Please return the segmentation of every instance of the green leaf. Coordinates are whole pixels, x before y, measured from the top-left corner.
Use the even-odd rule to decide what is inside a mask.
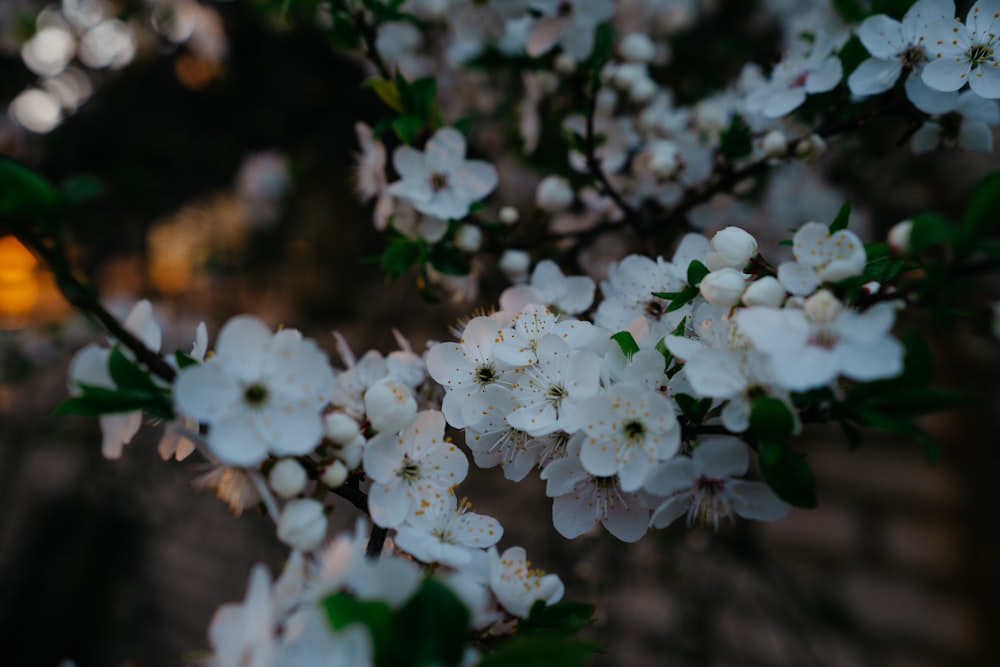
[[[931,213],[923,213],[913,217],[913,225],[911,229],[909,240],[909,250],[914,255],[919,255],[935,245],[952,241],[956,231],[952,223],[944,217]]]
[[[402,238],[397,238],[392,241],[383,253],[380,260],[381,267],[388,278],[393,279],[397,278],[418,262],[422,255],[421,249],[415,242]]]
[[[548,606],[544,600],[536,600],[530,610],[528,618],[520,622],[517,631],[518,636],[539,635],[546,635],[552,637],[568,637],[576,634],[585,627],[594,622],[595,607],[589,604],[567,601],[562,601]]]
[[[159,392],[155,393],[130,389],[113,389],[88,385],[80,385],[81,395],[69,398],[55,409],[55,414],[70,414],[92,416],[145,410],[157,415],[164,411],[164,403],[169,408],[165,395]]]
[[[829,226],[829,232],[832,234],[843,229],[847,229],[851,210],[851,200],[848,198],[840,208],[834,219]]]
[[[712,405],[712,398],[706,398],[698,400],[688,394],[680,393],[675,396],[675,400],[680,408],[683,415],[689,422],[696,425],[701,424]]]
[[[664,358],[664,370],[666,371],[674,361],[674,356],[665,345],[665,338],[661,338],[656,344],[655,348]]]
[[[687,281],[690,287],[696,287],[710,272],[708,268],[699,260],[693,260],[689,265],[687,271]]]
[[[440,244],[433,247],[429,253],[428,260],[434,268],[442,274],[454,276],[464,276],[469,274],[471,270],[471,266],[463,253],[453,246]]]
[[[417,136],[424,127],[425,123],[424,119],[420,116],[412,115],[405,115],[394,119],[391,123],[392,128],[401,141],[408,145],[413,144]]]
[[[494,652],[486,655],[479,663],[477,667],[583,667],[595,653],[599,652],[599,648],[592,644],[573,639],[564,639],[545,637],[516,637],[502,645]]]
[[[119,346],[115,346],[111,352],[109,360],[109,371],[112,379],[119,389],[128,389],[142,391],[152,394],[158,393],[159,389],[146,371],[142,370],[136,363],[124,355]]]
[[[837,55],[841,62],[842,70],[845,76],[852,72],[865,60],[869,57],[869,53],[860,40],[856,35],[852,35],[845,43],[843,47],[838,51]]]
[[[390,665],[394,650],[399,644],[391,610],[387,603],[379,601],[359,601],[346,592],[338,592],[323,599],[323,608],[332,627],[336,630],[341,630],[353,623],[361,623],[366,626],[372,639],[376,664],[381,667]]]
[[[417,592],[396,614],[398,642],[395,648],[396,655],[393,665],[458,665],[462,660],[469,630],[470,614],[467,608],[446,586],[431,578],[425,578]]]
[[[720,135],[720,142],[719,151],[730,162],[735,161],[750,154],[753,150],[751,129],[739,114],[735,114],[730,124]]]
[[[199,365],[198,361],[186,353],[181,350],[175,350],[175,358],[178,368],[182,370],[190,366]]]
[[[412,106],[407,111],[412,114],[428,119],[437,103],[437,80],[434,76],[429,76],[418,79],[411,84],[410,89],[410,99]]]
[[[639,351],[639,347],[631,333],[627,331],[621,331],[611,335],[610,338],[616,342],[627,359],[631,359],[634,354]]]
[[[857,23],[863,20],[867,14],[863,5],[859,0],[832,0],[833,7],[846,23]]]
[[[0,155],[0,216],[8,216],[22,218],[32,218],[43,217],[56,209],[60,200],[58,191],[41,175],[11,158]]]
[[[888,394],[875,395],[865,401],[864,405],[876,409],[881,412],[911,418],[934,412],[951,410],[968,404],[974,397],[972,393],[937,387],[906,387]]]
[[[755,435],[765,438],[782,438],[790,436],[794,433],[796,424],[794,416],[790,408],[780,399],[768,396],[763,396],[755,399],[752,406],[749,421],[749,428]]]
[[[401,113],[405,112],[399,89],[396,82],[387,79],[375,77],[372,77],[363,81],[362,86],[373,90],[378,97],[388,106],[395,111]]]
[[[777,440],[765,439],[758,443],[758,461],[761,472],[769,487],[783,500],[794,506],[804,508],[812,508],[818,506],[813,472],[805,458],[782,442]]]
[[[977,186],[970,199],[963,218],[962,233],[964,239],[967,243],[988,235],[1000,224],[1000,171],[995,171],[983,179]]]
[[[914,438],[921,445],[925,461],[929,463],[933,463],[940,459],[941,453],[940,446],[929,434],[906,418],[882,412],[876,409],[863,406],[853,406],[852,410],[856,418],[861,424],[885,431]]]

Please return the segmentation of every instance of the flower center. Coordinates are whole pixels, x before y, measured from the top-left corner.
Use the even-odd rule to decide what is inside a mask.
[[[403,464],[399,472],[399,478],[407,482],[411,482],[419,477],[420,470],[418,464],[410,459],[408,455],[404,455]]]
[[[904,67],[914,69],[924,62],[926,58],[923,48],[919,46],[910,46],[900,53],[900,59]]]
[[[833,349],[839,341],[839,337],[833,332],[824,328],[815,331],[808,337],[808,344],[815,347],[819,347],[825,349]]]
[[[243,397],[246,404],[253,408],[258,408],[262,406],[267,402],[268,394],[268,390],[263,384],[257,383],[252,383],[244,388]]]
[[[430,177],[430,186],[433,192],[438,192],[448,187],[449,182],[447,175],[440,172],[433,172]]]
[[[632,420],[624,424],[624,433],[627,440],[635,440],[642,439],[647,431],[644,424],[636,420]]]
[[[573,6],[571,2],[567,0],[563,0],[558,6],[556,11],[556,15],[560,17],[567,17],[571,15],[573,11]]]
[[[497,380],[497,373],[495,369],[492,365],[484,365],[476,368],[474,375],[475,382],[481,385],[489,385]]]
[[[971,64],[973,68],[977,67],[991,60],[995,51],[986,44],[973,44],[966,53],[966,57]]]
[[[664,302],[659,299],[652,299],[647,301],[644,309],[647,316],[655,320],[659,320],[664,315],[665,311]]]
[[[545,396],[548,401],[556,407],[558,407],[564,398],[568,397],[568,392],[562,384],[552,384],[547,390]]]
[[[793,79],[790,83],[790,87],[795,88],[803,87],[806,83],[809,73],[807,72],[802,72]]]

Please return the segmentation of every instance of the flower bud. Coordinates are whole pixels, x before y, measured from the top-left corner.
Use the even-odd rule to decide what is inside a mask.
[[[475,253],[480,249],[482,241],[482,233],[478,226],[467,224],[463,224],[457,230],[454,242],[456,247],[463,251],[470,253]]]
[[[500,210],[498,215],[500,222],[506,225],[512,225],[519,221],[519,213],[517,209],[511,206],[503,206]]]
[[[723,268],[705,275],[699,286],[701,294],[710,304],[722,307],[728,307],[735,306],[740,300],[745,290],[746,286],[744,275],[738,270],[730,268]]]
[[[335,454],[337,458],[344,462],[348,469],[354,469],[361,465],[365,445],[367,441],[363,435],[359,434],[354,440],[337,448]]]
[[[761,145],[761,149],[764,154],[770,156],[779,156],[784,155],[787,151],[787,139],[783,132],[779,130],[771,130],[762,140]]]
[[[907,219],[896,224],[889,230],[887,239],[890,249],[894,252],[901,255],[909,253],[910,249],[910,240],[913,224],[913,220]]]
[[[799,142],[796,146],[795,152],[798,157],[807,161],[813,161],[825,152],[826,148],[826,142],[819,136],[812,133],[809,137]]]
[[[550,175],[543,179],[538,185],[535,198],[537,206],[545,211],[552,212],[558,211],[567,207],[573,202],[574,193],[569,183],[565,178],[555,175]]]
[[[564,52],[556,57],[553,64],[556,71],[563,74],[571,74],[575,72],[577,63],[573,58]]]
[[[504,274],[511,282],[516,284],[526,282],[528,278],[528,274],[531,264],[530,254],[522,250],[508,249],[502,255],[499,262],[499,267]]]
[[[307,476],[303,466],[293,459],[287,458],[279,461],[273,466],[269,474],[268,479],[270,486],[279,497],[286,499],[291,498],[299,494],[304,490],[307,480]]]
[[[392,378],[384,378],[373,384],[365,393],[364,400],[366,415],[373,428],[377,431],[395,433],[404,428],[417,413],[417,404],[409,388]]]
[[[612,88],[603,88],[597,93],[596,104],[597,111],[602,111],[609,112],[613,111],[618,102],[618,95]]]
[[[645,77],[645,67],[640,64],[625,64],[615,68],[613,76],[613,81],[616,86],[622,89],[628,89],[638,80]]]
[[[638,103],[643,104],[652,100],[655,96],[658,90],[656,83],[651,79],[644,76],[633,82],[629,89],[629,94],[632,100]]]
[[[733,226],[729,226],[715,234],[711,240],[705,263],[708,268],[713,271],[724,268],[742,269],[757,253],[758,246],[754,237],[742,229]]]
[[[839,316],[843,309],[843,304],[829,291],[825,289],[818,291],[814,294],[806,299],[803,305],[803,308],[808,318],[813,322],[817,324],[827,324],[832,322]]]
[[[318,546],[324,539],[327,528],[327,520],[321,503],[313,499],[308,498],[289,501],[283,508],[279,517],[277,527],[277,535],[280,541],[294,549],[308,551]]]
[[[743,295],[742,300],[746,306],[763,306],[780,307],[786,296],[786,290],[776,278],[772,276],[764,276],[755,281],[751,282],[747,287]]]
[[[336,460],[326,467],[323,472],[320,479],[326,486],[332,489],[339,488],[347,480],[349,473],[347,466],[341,460]]]
[[[333,412],[328,414],[324,417],[325,429],[325,433],[326,437],[338,445],[345,445],[355,439],[360,433],[360,429],[358,423],[354,419],[342,412]]]
[[[631,33],[623,38],[619,44],[619,51],[623,58],[630,61],[635,62],[647,63],[653,61],[656,55],[656,47],[653,41],[644,33]]]

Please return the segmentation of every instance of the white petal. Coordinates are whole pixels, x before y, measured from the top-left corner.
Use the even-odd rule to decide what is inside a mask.
[[[749,465],[749,451],[747,446],[738,438],[726,436],[710,436],[701,439],[692,454],[692,459],[700,466],[703,473],[718,478],[745,475]]]
[[[971,72],[969,81],[971,89],[979,96],[986,99],[996,99],[1000,98],[1000,61],[994,60],[983,63]]]
[[[937,148],[940,140],[939,126],[935,123],[925,122],[914,134],[911,140],[911,149],[915,155],[929,152]]]
[[[809,73],[804,86],[805,92],[811,94],[815,93],[826,92],[834,88],[840,81],[842,77],[842,65],[840,59],[834,56],[830,56],[819,65],[819,66]]]
[[[411,146],[403,145],[395,149],[393,153],[393,165],[396,171],[404,181],[416,181],[425,182],[429,179],[430,171],[425,163],[424,154]]]
[[[967,82],[970,66],[968,62],[960,58],[944,57],[929,61],[922,72],[922,80],[931,88],[942,91],[954,91],[959,89]]]
[[[993,138],[992,132],[988,126],[984,123],[978,122],[969,122],[967,119],[961,126],[959,137],[959,145],[966,150],[987,153],[992,152]]]
[[[927,85],[919,75],[911,73],[907,78],[904,85],[906,94],[909,100],[920,110],[930,114],[942,114],[955,109],[958,102],[958,94],[954,91],[942,91],[934,89]]]
[[[431,172],[439,172],[451,176],[452,172],[461,166],[465,156],[466,148],[466,140],[460,131],[452,127],[442,127],[434,133],[425,146],[424,157],[426,169]]]
[[[881,59],[895,59],[898,53],[906,47],[906,41],[903,36],[902,23],[882,14],[878,14],[865,19],[857,30],[857,35],[862,43],[873,57]]]
[[[638,540],[647,532],[649,524],[649,512],[634,504],[629,504],[617,499],[611,503],[606,517],[601,520],[602,525],[613,535],[624,542],[634,542]]]
[[[251,417],[243,415],[224,420],[212,425],[207,441],[211,453],[222,462],[234,466],[248,467],[255,466],[265,459],[267,452],[267,445],[255,428],[255,420]]]
[[[460,192],[462,196],[470,200],[475,201],[483,198],[492,192],[498,184],[497,170],[491,163],[479,160],[471,160],[466,162],[450,176],[450,183],[453,188]]]
[[[594,526],[597,522],[596,511],[588,493],[570,493],[556,497],[553,501],[553,524],[559,534],[569,539],[578,537]]]
[[[657,528],[664,528],[674,521],[687,513],[691,505],[691,496],[686,493],[671,497],[661,504],[653,513],[650,520],[650,525]]]
[[[726,489],[731,498],[734,511],[739,515],[748,519],[764,521],[770,521],[784,518],[790,510],[790,506],[778,498],[766,484],[754,481],[732,480],[727,483]]]
[[[876,95],[889,90],[898,79],[902,69],[902,64],[898,59],[888,60],[869,58],[860,64],[849,76],[847,83],[852,94],[862,96]]]

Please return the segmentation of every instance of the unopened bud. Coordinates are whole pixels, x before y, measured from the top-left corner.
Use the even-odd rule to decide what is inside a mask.
[[[724,268],[714,271],[705,276],[699,286],[701,294],[710,304],[722,307],[731,307],[736,305],[740,300],[746,288],[745,277],[740,271],[730,268]]]
[[[511,206],[503,206],[499,212],[499,218],[500,222],[506,225],[512,225],[519,221],[519,213],[517,209]]]
[[[647,63],[653,61],[656,55],[656,46],[652,40],[644,33],[631,33],[623,38],[619,45],[619,51],[624,59],[634,62],[638,62]]]
[[[654,81],[647,77],[642,77],[633,82],[629,89],[629,94],[632,100],[638,103],[643,104],[648,102],[653,99],[658,91],[658,87]]]
[[[467,224],[463,224],[457,230],[454,242],[456,247],[463,251],[470,253],[475,253],[480,249],[482,241],[482,233],[478,226]]]
[[[364,400],[366,415],[373,428],[379,432],[395,433],[401,430],[410,422],[417,412],[417,404],[409,388],[392,378],[384,378],[373,384],[365,393]]]
[[[356,438],[349,443],[339,446],[335,448],[335,456],[344,463],[348,469],[355,469],[360,465],[363,457],[364,448],[367,442],[364,436],[359,434]]]
[[[550,175],[543,179],[537,187],[535,199],[538,207],[549,212],[559,211],[567,207],[573,202],[574,194],[573,189],[565,178],[555,175]]]
[[[338,445],[343,445],[348,443],[355,439],[360,433],[360,429],[358,423],[351,417],[341,412],[333,412],[328,414],[324,417],[325,431],[326,437]]]
[[[733,226],[729,226],[716,233],[711,240],[705,263],[708,268],[713,271],[724,268],[742,269],[757,254],[758,246],[756,239],[743,229]]]
[[[907,219],[896,224],[889,230],[887,239],[890,249],[897,254],[907,254],[910,250],[910,240],[913,224],[913,220]]]
[[[499,267],[506,277],[514,284],[527,282],[528,274],[531,264],[531,259],[529,254],[523,250],[509,249],[502,254],[499,263]]]
[[[779,130],[772,130],[761,140],[761,150],[765,155],[774,156],[784,155],[787,151],[787,139],[783,132]]]
[[[776,278],[772,276],[764,276],[755,281],[751,282],[747,287],[743,295],[742,300],[746,306],[761,306],[780,307],[786,296],[786,290]]]
[[[279,461],[273,466],[268,476],[268,481],[271,487],[278,496],[285,499],[291,498],[301,493],[304,489],[307,482],[307,475],[302,465],[293,459],[287,458]]]
[[[564,52],[556,57],[554,61],[554,67],[557,72],[564,74],[570,74],[574,73],[577,65],[577,63],[574,59]]]
[[[832,322],[839,316],[843,309],[843,304],[829,291],[824,289],[817,292],[805,300],[803,308],[806,314],[811,321],[817,324],[827,324]]]
[[[280,541],[292,548],[307,551],[317,547],[324,539],[327,527],[327,520],[321,503],[313,499],[296,499],[285,504],[278,519],[277,534]]]
[[[339,488],[347,479],[349,474],[349,470],[341,460],[336,460],[325,468],[321,476],[321,481],[328,487],[332,489]]]
[[[808,161],[812,161],[816,159],[826,151],[826,142],[819,136],[812,133],[809,137],[799,142],[796,147],[796,155],[800,158]]]

